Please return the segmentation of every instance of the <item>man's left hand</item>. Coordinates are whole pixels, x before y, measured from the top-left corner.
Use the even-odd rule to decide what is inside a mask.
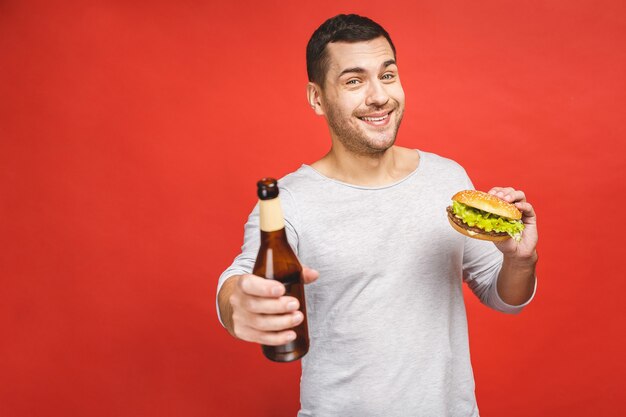
[[[510,187],[493,187],[488,193],[516,206],[522,213],[522,221],[525,225],[520,242],[510,238],[501,242],[495,242],[496,247],[506,256],[513,259],[526,260],[536,260],[536,247],[538,239],[536,220],[536,215],[532,205],[526,201],[526,197],[524,192]]]

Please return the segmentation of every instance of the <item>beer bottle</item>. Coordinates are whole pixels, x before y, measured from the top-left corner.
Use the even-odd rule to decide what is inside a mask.
[[[309,346],[304,287],[302,276],[302,268],[296,256],[288,242],[282,210],[280,203],[277,181],[272,178],[264,178],[257,182],[260,211],[260,228],[261,232],[260,247],[252,274],[269,279],[276,280],[284,284],[286,290],[285,295],[297,298],[300,305],[299,310],[304,314],[304,320],[292,330],[296,331],[297,339],[280,346],[262,346],[263,353],[270,360],[280,362],[287,362],[297,360],[307,353]]]

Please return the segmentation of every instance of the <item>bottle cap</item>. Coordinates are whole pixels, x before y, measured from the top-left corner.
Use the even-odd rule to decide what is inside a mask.
[[[272,199],[277,197],[279,193],[278,185],[277,184],[277,180],[273,178],[265,177],[267,178],[263,178],[256,183],[258,188],[257,193],[259,199],[263,200],[267,200]]]

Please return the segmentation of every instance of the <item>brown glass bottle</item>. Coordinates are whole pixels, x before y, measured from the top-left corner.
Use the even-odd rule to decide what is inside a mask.
[[[257,182],[260,211],[260,222],[261,236],[260,247],[253,271],[255,275],[279,281],[285,285],[286,290],[285,295],[297,298],[300,304],[299,310],[304,314],[304,321],[294,328],[297,336],[293,341],[281,346],[262,346],[263,353],[268,359],[278,362],[287,362],[296,360],[307,354],[309,343],[303,278],[302,280],[302,268],[287,239],[284,220],[280,203],[277,181],[271,178],[264,178]]]

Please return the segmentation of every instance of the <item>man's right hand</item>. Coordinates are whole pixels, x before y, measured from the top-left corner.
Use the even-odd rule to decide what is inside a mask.
[[[273,346],[283,345],[295,339],[296,335],[292,328],[301,323],[304,318],[302,312],[298,311],[300,305],[296,298],[284,295],[286,289],[282,283],[249,274],[231,276],[223,285],[218,296],[221,317],[228,331],[234,336],[243,340]],[[319,277],[318,271],[303,267],[303,278],[305,285],[314,281]]]

